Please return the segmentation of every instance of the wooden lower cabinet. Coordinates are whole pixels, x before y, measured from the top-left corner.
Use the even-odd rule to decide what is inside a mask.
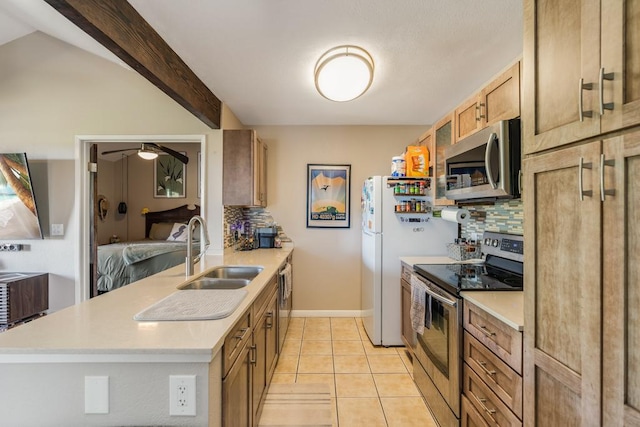
[[[640,128],[626,134],[528,158],[525,162],[525,308],[524,417],[526,425],[560,425],[607,426],[640,425],[640,316],[637,309],[640,304],[640,270],[638,260],[640,249],[640,185]]]
[[[262,292],[256,299],[252,307],[241,317],[225,340],[225,345],[223,349],[222,414],[222,425],[226,427],[240,427],[257,426],[260,418],[264,401],[278,358],[277,276],[274,276]],[[247,322],[251,326],[247,335]]]
[[[603,334],[603,422],[603,426],[640,426],[640,235],[640,130],[623,136],[603,141],[604,159],[615,163],[605,167],[605,189],[614,190],[615,194],[607,195],[603,204],[603,280],[602,284]]]
[[[253,415],[251,382],[252,369],[251,358],[252,352],[249,345],[245,345],[240,352],[238,357],[227,375],[223,380],[222,385],[223,390],[222,397],[222,425],[228,427],[247,427],[253,425]]]
[[[411,309],[411,288],[410,279],[412,268],[403,264],[401,267],[401,315],[401,338],[410,354],[413,356],[417,342],[416,334],[412,326],[410,311]]]
[[[522,332],[514,329],[489,313],[464,299],[463,314],[464,325],[463,342],[464,348],[462,382],[463,395],[462,404],[462,426],[522,426],[523,390],[522,375],[516,370],[521,370],[522,352]]]
[[[464,395],[461,398],[461,427],[489,427],[489,424],[484,420],[480,414]]]
[[[252,362],[253,366],[253,400],[254,426],[258,425],[263,405],[274,370],[277,362],[278,350],[278,343],[276,319],[277,301],[277,296],[276,292],[271,292],[271,296],[266,307],[260,313],[254,329],[252,350],[253,354]]]

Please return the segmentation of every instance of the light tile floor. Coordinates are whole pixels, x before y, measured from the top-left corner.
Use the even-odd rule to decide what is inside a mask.
[[[334,427],[380,426],[431,427],[437,426],[413,381],[411,363],[403,347],[394,348],[376,347],[371,344],[359,318],[292,318],[282,352],[273,377],[272,383],[326,383],[330,385],[332,398],[333,422]]]

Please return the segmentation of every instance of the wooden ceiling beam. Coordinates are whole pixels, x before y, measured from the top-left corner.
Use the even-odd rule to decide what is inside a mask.
[[[213,129],[219,129],[221,120],[221,101],[217,98],[139,13],[125,0],[44,0],[51,6],[95,39],[169,96]]]

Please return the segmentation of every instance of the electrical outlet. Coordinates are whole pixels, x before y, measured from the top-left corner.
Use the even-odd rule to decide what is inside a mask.
[[[169,414],[172,416],[196,416],[196,375],[170,375],[170,407]]]
[[[64,225],[62,224],[51,224],[50,232],[51,236],[63,236],[64,234]]]

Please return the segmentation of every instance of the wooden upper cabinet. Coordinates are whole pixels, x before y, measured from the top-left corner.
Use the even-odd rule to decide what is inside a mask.
[[[483,125],[483,117],[481,112],[481,108],[483,105],[480,94],[477,94],[459,106],[455,111],[456,122],[455,135],[455,140],[458,141],[482,129]]]
[[[524,70],[523,113],[524,153],[528,154],[558,146],[599,134],[600,129],[599,118],[595,111],[596,90],[593,86],[598,78],[600,47],[600,9],[599,0],[524,0],[524,45],[523,58]]]
[[[640,124],[640,1],[602,0],[601,40],[602,98],[602,105],[613,110],[603,108],[602,123],[602,132],[608,132]]]
[[[458,107],[455,112],[456,122],[456,131],[455,138],[456,142],[498,121],[514,118],[520,116],[520,62],[517,62],[495,79],[478,93]]]
[[[225,130],[223,135],[223,204],[227,206],[258,206],[265,207],[267,203],[266,171],[267,159],[267,146],[257,136],[255,130]]]
[[[639,1],[603,0],[525,0],[524,15],[524,99],[523,110],[524,152],[529,154],[610,132],[640,124],[640,5]]]
[[[502,120],[512,119],[520,116],[520,62],[518,61],[494,80],[482,90],[481,99],[481,117],[485,127]]]

